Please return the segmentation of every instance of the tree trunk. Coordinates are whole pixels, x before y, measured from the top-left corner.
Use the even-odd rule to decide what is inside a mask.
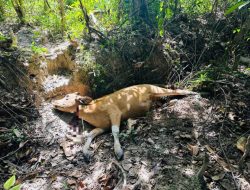
[[[44,11],[46,11],[51,8],[50,7],[48,0],[44,0]]]
[[[4,0],[0,0],[0,21],[3,21],[5,18],[5,13]]]
[[[11,2],[13,6],[13,7],[15,10],[19,19],[20,19],[21,24],[25,24],[26,23],[25,18],[25,14],[24,9],[23,0],[11,0]]]
[[[148,9],[148,5],[146,1],[147,0],[132,0],[131,11],[130,16],[133,21],[135,21],[135,25],[136,24],[140,23],[140,21],[144,21],[147,25],[152,26],[152,23],[150,19],[149,18]]]
[[[80,6],[81,9],[84,17],[86,28],[87,26],[87,32],[89,36],[89,39],[91,39],[91,34],[90,21],[89,16],[88,16],[86,8],[84,7],[81,0],[79,0]]]
[[[64,4],[64,0],[58,0],[59,6],[59,10],[61,18],[61,33],[64,38],[65,32],[65,11]]]
[[[174,16],[175,18],[177,14],[179,1],[177,0],[175,0],[174,3]],[[164,2],[165,2],[165,1],[164,0]]]

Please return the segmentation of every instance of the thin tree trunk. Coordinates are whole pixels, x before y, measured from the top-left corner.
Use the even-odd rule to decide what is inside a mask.
[[[148,5],[146,0],[132,0],[131,10],[132,10],[130,14],[131,19],[137,23],[138,23],[138,21],[142,20],[147,24],[150,26],[152,26],[152,23],[149,17],[148,10]]]
[[[91,34],[90,21],[89,16],[88,16],[86,8],[84,7],[81,0],[79,0],[81,10],[82,10],[85,22],[86,27],[87,27],[89,37],[91,40]]]
[[[63,37],[65,34],[65,11],[64,4],[64,0],[58,0],[59,6],[59,10],[61,18],[61,33]]]
[[[176,17],[178,8],[179,1],[177,0],[175,0],[174,3],[175,4],[174,7],[174,17]]]
[[[23,0],[11,0],[11,2],[13,6],[13,7],[15,10],[19,19],[20,19],[21,23],[21,24],[25,24],[26,23],[25,18],[24,7]]]
[[[4,0],[0,0],[0,21],[3,21],[5,18],[5,13]]]
[[[50,5],[48,1],[49,0],[44,0],[44,11],[48,11],[46,10],[51,9]]]

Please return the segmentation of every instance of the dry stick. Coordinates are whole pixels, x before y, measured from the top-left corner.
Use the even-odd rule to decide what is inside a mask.
[[[24,142],[22,146],[21,146],[17,149],[16,150],[11,152],[4,156],[0,158],[0,160],[4,160],[3,159],[8,157],[14,154],[20,150],[20,149],[24,147],[24,145],[30,140],[28,140]]]
[[[7,107],[9,106],[5,105],[0,99],[0,103],[1,103],[8,109],[3,108],[11,117],[12,118],[18,123],[21,125],[21,122],[17,120],[17,118],[13,116],[13,114],[18,115],[18,114],[9,108]],[[10,112],[9,113],[9,111],[10,111]],[[11,114],[11,112],[12,112],[12,113]]]
[[[17,107],[13,106],[12,107],[21,112],[25,114],[28,114],[28,116],[31,116],[31,113],[28,112],[23,109],[33,109],[31,108],[22,108],[15,106]],[[9,110],[16,115],[20,115],[19,114],[15,112],[15,111],[8,107],[8,105],[6,105],[1,99],[0,102],[1,103]]]
[[[84,16],[86,26],[88,30],[88,34],[91,39],[91,33],[93,32],[102,40],[107,39],[107,37],[101,32],[94,28],[90,26],[90,20],[88,15],[87,12],[86,8],[84,7],[81,0],[79,0],[80,6],[81,9]]]
[[[111,164],[113,164],[117,166],[121,171],[123,176],[123,182],[122,189],[120,190],[122,190],[126,187],[127,181],[126,177],[126,173],[122,166],[116,161],[113,160]],[[119,188],[118,189],[119,183],[119,181],[118,183],[114,189],[114,190],[118,190]]]

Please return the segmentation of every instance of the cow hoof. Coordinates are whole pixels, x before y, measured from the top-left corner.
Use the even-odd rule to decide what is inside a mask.
[[[85,161],[89,162],[90,160],[91,155],[90,151],[83,151],[83,154]]]
[[[123,157],[123,151],[120,147],[119,149],[115,149],[115,154],[118,160],[121,160]]]

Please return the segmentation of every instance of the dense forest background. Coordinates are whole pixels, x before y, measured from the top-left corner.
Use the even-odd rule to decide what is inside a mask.
[[[84,80],[97,88],[102,87],[106,88],[102,93],[118,88],[137,83],[159,83],[170,84],[178,82],[182,85],[195,75],[200,76],[200,80],[211,77],[206,73],[195,73],[206,66],[220,62],[220,66],[224,65],[236,67],[241,55],[248,52],[249,48],[249,12],[248,7],[249,1],[221,1],[217,0],[193,1],[144,1],[36,1],[34,2],[22,0],[18,1],[0,1],[1,20],[10,23],[16,23],[25,24],[33,27],[34,33],[31,45],[34,52],[41,53],[46,50],[36,38],[40,37],[44,40],[52,40],[62,39],[68,37],[82,39],[82,47],[88,49],[95,49],[95,51],[86,51],[84,70],[95,73],[95,76]]]
[[[210,116],[201,123],[192,125],[202,132],[201,141],[177,134],[167,132],[161,139],[176,137],[171,141],[178,141],[178,146],[189,143],[199,145],[186,148],[188,161],[193,163],[198,146],[201,152],[207,152],[215,157],[221,168],[209,166],[210,173],[206,173],[207,163],[199,166],[198,178],[204,175],[207,189],[249,189],[250,168],[248,156],[250,151],[250,37],[250,0],[38,0],[34,1],[24,0],[0,0],[0,115],[0,156],[0,171],[3,177],[0,181],[2,184],[14,174],[21,179],[15,184],[22,184],[25,180],[35,178],[41,171],[36,168],[30,170],[31,161],[37,154],[34,147],[41,147],[42,142],[35,128],[37,118],[43,118],[41,104],[46,113],[51,109],[46,103],[57,96],[66,94],[76,90],[96,98],[128,86],[147,83],[174,88],[187,88],[200,93],[203,98],[207,98],[211,107],[211,114],[216,116],[213,121],[209,120]],[[163,166],[166,161],[161,154],[155,153],[161,161],[161,171],[150,188],[155,189],[167,189],[184,188],[172,185],[178,182],[178,172],[169,174]],[[118,173],[112,170],[109,176],[101,181],[102,188],[113,189],[119,185],[117,177]],[[154,133],[149,118],[143,121],[139,120],[136,124],[147,123],[145,131],[137,131],[142,136],[153,132],[154,136],[161,135],[160,131]],[[79,182],[71,184],[67,181],[67,189],[75,185],[80,189],[88,188]],[[146,188],[139,179],[131,189]],[[190,189],[205,189],[194,181],[186,183],[195,185]],[[193,102],[200,105],[205,109],[206,100],[200,99]],[[130,144],[129,137],[124,134],[123,144]],[[207,148],[206,143],[216,149],[217,153]],[[188,100],[183,106],[191,104],[194,100]],[[170,120],[170,125],[174,126],[177,120]],[[207,135],[211,133],[215,134],[214,139]],[[69,79],[69,84],[61,84]],[[9,186],[4,189],[10,189],[13,179]],[[162,179],[171,178],[170,182]],[[104,161],[109,163],[109,157]],[[143,150],[143,146],[136,148]],[[186,120],[182,123],[191,123]],[[50,173],[52,179],[55,175]],[[185,163],[180,164],[183,168]],[[151,140],[148,144],[153,144]]]

